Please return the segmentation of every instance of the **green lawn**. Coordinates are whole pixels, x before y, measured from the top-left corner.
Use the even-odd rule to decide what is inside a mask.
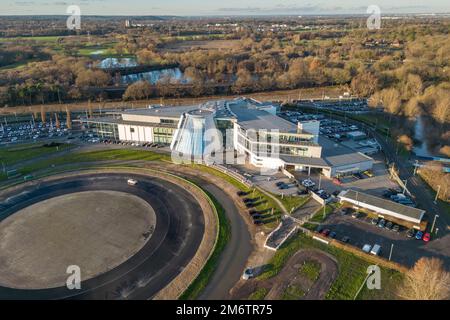
[[[316,261],[308,260],[310,261],[305,261],[305,263],[301,266],[299,270],[299,274],[309,279],[314,282],[319,278],[321,270],[321,264]]]
[[[29,144],[13,146],[13,147],[0,148],[0,162],[4,163],[7,166],[12,165],[18,162],[27,160],[35,158],[41,156],[55,153],[59,151],[66,150],[72,147],[72,145],[66,144],[61,144],[57,146],[45,146],[45,144],[39,143],[34,144]]]
[[[258,205],[254,209],[263,213],[264,217],[265,225],[269,228],[273,228],[278,225],[281,215],[281,210],[275,201],[258,190],[249,188],[246,185],[224,173],[213,168],[201,165],[195,164],[191,166],[197,169],[204,171],[221,178],[233,185],[237,188],[242,191],[249,192],[247,196],[249,198],[256,198],[261,199],[257,201]],[[272,212],[272,207],[273,209],[273,215]]]
[[[292,212],[301,207],[311,198],[308,196],[289,196],[273,195],[281,201],[284,206],[288,211],[288,212]]]
[[[115,149],[105,150],[85,152],[67,154],[63,156],[54,158],[49,160],[40,161],[28,166],[26,166],[20,169],[22,174],[26,174],[58,165],[70,164],[86,162],[93,162],[104,161],[119,160],[123,161],[136,160],[155,161],[170,160],[170,156],[149,151],[139,150]]]
[[[326,299],[337,300],[353,300],[366,277],[367,268],[371,263],[351,253],[338,248],[321,243],[302,233],[301,232],[284,243],[269,262],[267,268],[258,278],[262,280],[272,278],[278,274],[291,256],[301,249],[319,249],[328,253],[334,256],[338,263],[339,273],[326,296]],[[381,268],[382,274],[392,281],[382,282],[382,289],[372,293],[373,290],[363,289],[358,298],[367,298],[388,299],[394,296],[393,291],[402,279],[402,275],[397,271]]]
[[[323,207],[316,212],[315,215],[308,221],[319,223],[321,223],[326,220],[326,219],[338,206],[338,204],[334,203],[326,205],[325,210],[325,214]]]
[[[248,300],[263,300],[267,294],[269,290],[268,290],[265,288],[259,288],[251,294],[248,298]]]
[[[282,296],[282,300],[298,300],[302,298],[305,294],[304,290],[297,285],[289,285],[286,289]]]

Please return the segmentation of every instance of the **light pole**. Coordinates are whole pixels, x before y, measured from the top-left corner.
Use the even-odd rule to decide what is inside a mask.
[[[441,187],[442,186],[438,185],[438,189],[435,197],[434,203],[437,204],[438,197],[440,192]]]
[[[431,230],[431,233],[433,233],[433,232],[437,218],[439,217],[439,215],[435,215]]]
[[[392,242],[389,256],[389,261],[391,261],[391,259],[393,251],[394,244]]]
[[[403,195],[405,195],[407,185],[408,181],[406,178],[404,181]]]

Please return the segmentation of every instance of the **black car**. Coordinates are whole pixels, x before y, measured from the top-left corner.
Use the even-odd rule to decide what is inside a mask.
[[[411,230],[408,230],[406,234],[408,238],[413,238],[415,235],[415,230],[413,229],[409,229]]]
[[[237,194],[239,196],[243,196],[247,195],[247,192],[242,191],[238,191]]]
[[[262,217],[262,215],[257,213],[253,215],[252,214],[252,218],[255,220],[260,220]]]
[[[252,216],[259,213],[257,212],[259,211],[257,211],[253,209],[251,210],[250,211],[249,209],[248,214]]]
[[[243,201],[245,203],[252,203],[255,201],[252,199],[248,198],[244,198]]]
[[[297,194],[300,195],[307,195],[308,193],[308,191],[304,189],[297,191]]]
[[[259,220],[255,220],[252,222],[256,225],[262,225],[263,223],[263,221]]]
[[[337,235],[336,232],[332,231],[329,235],[330,238],[335,239]]]
[[[321,233],[324,229],[324,227],[319,225],[316,229],[316,231],[317,233]]]
[[[350,238],[348,236],[344,236],[342,239],[342,242],[347,243],[351,242],[350,241]]]
[[[281,182],[277,182],[276,185],[278,187],[279,187],[285,184],[284,182],[280,181]]]
[[[247,203],[245,204],[247,208],[251,208],[255,207],[254,203]]]

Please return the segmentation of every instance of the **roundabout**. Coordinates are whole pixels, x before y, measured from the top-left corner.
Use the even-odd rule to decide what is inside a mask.
[[[0,299],[148,299],[153,297],[181,273],[195,256],[202,240],[205,229],[205,222],[201,206],[188,190],[179,185],[160,178],[139,174],[107,173],[91,173],[59,178],[37,184],[16,187],[13,191],[2,192],[0,200]],[[79,265],[81,273],[81,289],[69,290],[65,285],[68,277],[67,266]],[[129,177],[139,182],[133,186],[127,183]]]

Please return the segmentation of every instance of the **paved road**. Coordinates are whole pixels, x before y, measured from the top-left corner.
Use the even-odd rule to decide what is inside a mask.
[[[153,208],[157,216],[157,223],[153,235],[144,247],[136,254],[124,263],[109,271],[96,277],[82,282],[82,290],[74,292],[64,287],[51,289],[35,290],[22,290],[0,287],[0,299],[146,299],[150,298],[168,284],[189,262],[195,254],[203,236],[204,228],[203,216],[199,205],[186,190],[169,182],[140,175],[127,175],[126,178],[119,174],[96,174],[81,178],[66,178],[51,182],[44,183],[12,194],[2,194],[2,211],[0,221],[24,207],[51,197],[74,192],[94,190],[109,190],[133,193],[148,202]],[[133,177],[139,181],[138,187],[129,187],[125,180],[129,177]]]
[[[225,249],[221,254],[219,264],[213,275],[211,280],[199,298],[205,300],[223,300],[229,298],[229,292],[239,279],[245,269],[247,260],[251,253],[252,247],[250,234],[246,225],[233,202],[226,193],[215,185],[207,184],[202,186],[214,196],[224,209],[231,227],[231,237]]]

